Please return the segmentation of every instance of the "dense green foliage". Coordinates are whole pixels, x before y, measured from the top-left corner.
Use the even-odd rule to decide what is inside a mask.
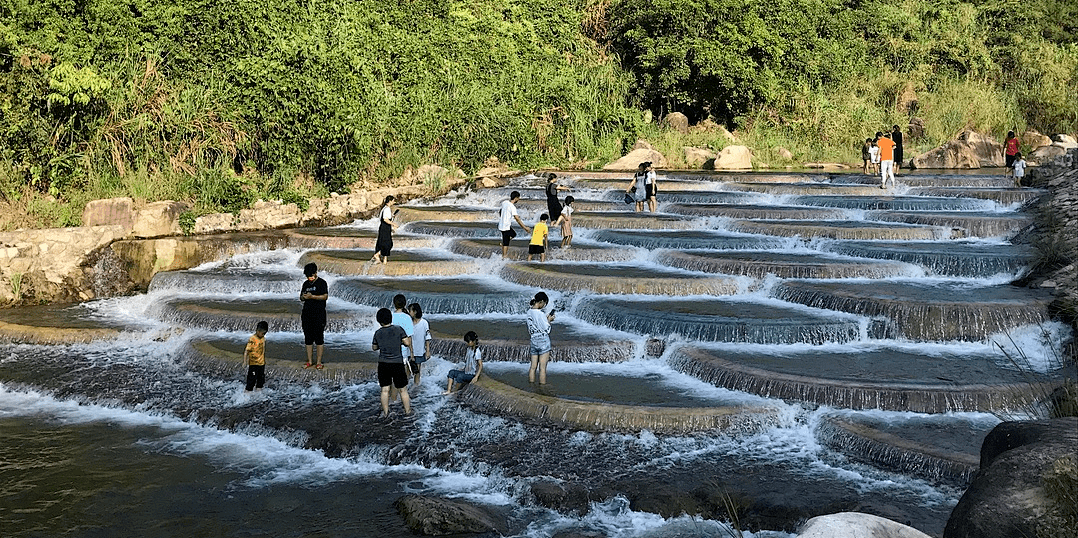
[[[800,140],[835,140],[834,147],[848,147],[863,136],[891,123],[905,125],[909,118],[895,111],[896,97],[907,84],[921,96],[920,105],[934,104],[934,110],[923,110],[934,133],[933,143],[954,135],[961,127],[972,126],[1000,135],[1011,129],[1035,128],[1045,132],[1071,132],[1078,129],[1078,105],[1074,94],[1078,83],[1078,3],[1065,0],[908,0],[896,3],[855,0],[657,0],[650,2],[612,0],[609,9],[611,24],[605,37],[636,78],[635,92],[646,106],[657,112],[680,111],[696,119],[711,115],[726,123],[749,129],[762,126],[772,135]]]
[[[589,156],[615,154],[636,129],[640,114],[628,106],[629,78],[580,32],[582,6],[544,0],[443,1],[437,0],[299,2],[292,0],[180,1],[140,0],[15,0],[0,8],[0,145],[8,165],[32,185],[60,194],[76,189],[123,192],[136,183],[197,193],[205,206],[242,206],[260,189],[276,196],[289,189],[293,177],[309,177],[330,189],[339,189],[361,177],[375,180],[399,174],[406,167],[432,162],[473,170],[490,155],[517,166],[570,162]],[[258,176],[257,185],[245,185],[242,177]]]
[[[5,0],[0,3],[0,203],[43,192],[27,204],[51,225],[76,223],[77,204],[87,197],[127,195],[142,199],[174,198],[194,202],[199,211],[242,208],[258,197],[296,200],[364,180],[382,181],[408,168],[431,162],[472,172],[491,155],[514,167],[581,165],[614,159],[639,136],[677,150],[686,143],[721,146],[716,136],[678,140],[642,121],[641,110],[686,112],[694,121],[710,116],[732,128],[765,159],[778,144],[793,149],[798,159],[843,159],[866,133],[910,118],[895,106],[900,92],[916,91],[929,147],[970,126],[997,134],[1029,127],[1052,133],[1078,131],[1075,89],[1078,84],[1078,3],[1067,0],[905,0],[896,4],[855,0],[577,0],[563,3],[552,0],[331,0],[304,3],[296,0]]]

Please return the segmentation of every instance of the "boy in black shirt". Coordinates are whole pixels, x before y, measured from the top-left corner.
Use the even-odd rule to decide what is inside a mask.
[[[328,286],[326,281],[317,276],[317,266],[314,262],[306,264],[304,268],[304,274],[306,278],[301,287],[300,300],[304,303],[301,315],[302,328],[306,347],[306,362],[304,369],[314,366],[318,370],[323,369],[322,359],[324,348],[324,332],[327,318],[326,313],[326,302],[328,298]],[[316,363],[312,364],[312,347],[317,345]]]

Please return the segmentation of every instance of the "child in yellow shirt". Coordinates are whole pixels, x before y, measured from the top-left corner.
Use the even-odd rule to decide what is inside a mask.
[[[547,213],[543,213],[540,218],[533,228],[532,233],[527,261],[532,261],[532,256],[538,254],[540,257],[540,262],[545,262],[545,254],[548,243],[548,224],[549,216]]]
[[[265,379],[265,336],[268,331],[268,323],[265,321],[259,321],[256,326],[256,333],[249,338],[244,351],[244,361],[248,366],[248,370],[246,378],[246,391],[249,392],[256,388],[260,390],[264,387]]]

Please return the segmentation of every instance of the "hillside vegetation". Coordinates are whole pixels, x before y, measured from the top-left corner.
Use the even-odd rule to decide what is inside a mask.
[[[969,126],[1000,136],[1007,130],[1078,131],[1074,88],[1078,86],[1078,4],[1063,0],[927,1],[751,0],[476,0],[324,1],[264,0],[7,0],[0,4],[0,200],[9,218],[0,227],[77,225],[82,206],[88,199],[125,195],[141,200],[187,200],[197,212],[238,210],[259,197],[301,202],[310,196],[343,190],[358,181],[381,182],[422,164],[435,163],[473,173],[490,155],[515,168],[596,166],[618,157],[642,136],[673,152],[689,144],[719,148],[730,142],[713,133],[670,134],[644,118],[679,110],[695,121],[709,117],[733,130],[767,162],[784,165],[769,151],[782,144],[800,160],[855,160],[856,142],[881,127],[908,122],[908,113],[895,107],[901,92],[915,91],[927,136],[910,144],[927,149]]]

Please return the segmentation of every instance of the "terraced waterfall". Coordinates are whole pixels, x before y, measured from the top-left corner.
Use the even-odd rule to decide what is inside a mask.
[[[1003,416],[1028,417],[1065,376],[1057,357],[1070,329],[1052,319],[1042,293],[1008,285],[1031,263],[1031,250],[1007,240],[1031,221],[1019,208],[1042,192],[1010,189],[1003,175],[903,174],[897,190],[883,191],[865,176],[787,173],[660,175],[659,213],[636,213],[620,201],[625,177],[562,173],[576,201],[573,247],[559,248],[560,233],[552,228],[547,263],[525,262],[527,242],[522,233],[502,260],[496,227],[497,207],[512,189],[524,193],[518,207],[529,226],[546,210],[540,177],[518,177],[506,188],[452,194],[403,206],[397,218],[404,223],[388,266],[371,266],[374,220],[343,227],[280,231],[282,248],[155,276],[147,294],[63,307],[33,307],[4,311],[0,331],[0,422],[3,426],[0,500],[6,536],[129,534],[211,536],[244,534],[410,537],[392,502],[407,493],[463,499],[503,515],[503,536],[549,537],[565,531],[624,537],[722,536],[732,519],[752,537],[788,537],[809,516],[852,510],[875,513],[937,536],[977,465],[981,439]],[[421,384],[410,388],[415,415],[380,419],[372,337],[375,311],[399,292],[422,305],[432,330],[434,359],[424,365]],[[297,298],[303,264],[314,261],[330,284],[325,370],[305,369]],[[522,315],[537,290],[547,291],[557,312],[548,385],[527,383],[527,331]],[[462,333],[477,331],[486,361],[483,378],[452,397],[442,396],[447,372],[463,357]],[[266,391],[243,393],[242,349],[258,320],[268,320]]]

